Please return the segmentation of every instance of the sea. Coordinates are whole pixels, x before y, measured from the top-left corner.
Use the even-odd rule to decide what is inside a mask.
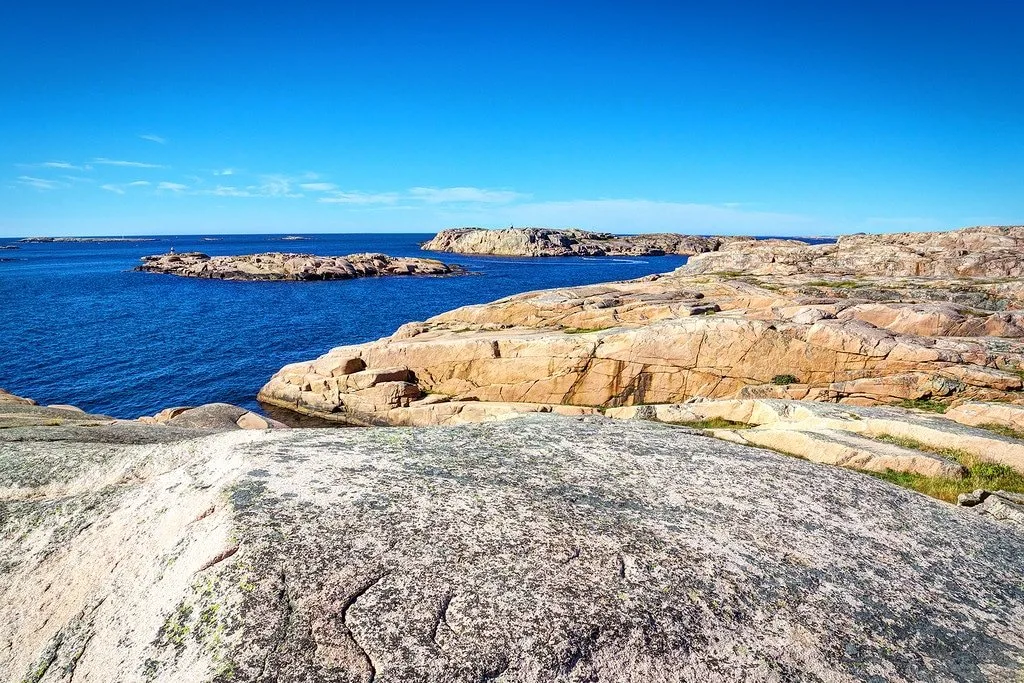
[[[403,323],[422,320],[459,306],[482,303],[525,291],[628,279],[672,270],[686,263],[686,257],[515,258],[469,256],[421,251],[420,247],[432,234],[320,234],[300,235],[163,236],[124,242],[24,242],[0,238],[0,246],[15,245],[18,249],[0,249],[0,388],[45,404],[71,404],[91,412],[126,418],[152,414],[166,407],[224,401],[258,411],[255,397],[261,386],[284,364],[315,358],[336,346],[365,342],[387,336]],[[168,252],[172,248],[178,252],[196,251],[219,255],[281,251],[335,255],[377,251],[396,256],[427,256],[464,266],[472,275],[448,277],[387,277],[315,282],[243,282],[197,279],[133,271],[143,256]]]

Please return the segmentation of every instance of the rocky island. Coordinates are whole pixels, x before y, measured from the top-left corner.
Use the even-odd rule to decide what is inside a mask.
[[[447,264],[434,259],[394,257],[378,253],[367,253],[344,256],[319,256],[311,254],[283,253],[279,252],[233,256],[211,256],[198,252],[187,252],[142,257],[143,264],[135,269],[144,272],[171,274],[186,277],[231,280],[305,281],[320,280],[340,280],[364,277],[410,275],[425,275],[434,276],[464,274],[464,270],[460,266]]]
[[[423,250],[479,255],[543,257],[566,256],[653,256],[670,254],[690,255],[717,250],[727,244],[752,241],[750,237],[714,237],[665,233],[626,236],[572,229],[562,230],[543,228],[513,228],[497,230],[478,228],[457,228],[442,231],[421,246]]]
[[[111,243],[134,242],[154,242],[159,240],[157,238],[141,237],[29,237],[18,240],[19,242],[26,243]]]

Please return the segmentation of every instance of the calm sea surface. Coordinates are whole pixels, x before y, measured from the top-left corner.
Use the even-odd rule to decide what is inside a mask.
[[[523,291],[623,279],[672,270],[686,262],[686,257],[525,259],[422,253],[417,245],[432,235],[348,235],[311,235],[304,241],[283,241],[281,235],[225,236],[212,240],[198,236],[159,237],[156,241],[123,243],[19,243],[17,250],[0,249],[0,388],[47,403],[70,403],[89,411],[130,418],[153,413],[165,407],[222,401],[256,409],[255,393],[276,370],[287,363],[311,359],[339,345],[369,341],[390,334],[402,323],[423,319],[458,306],[485,302]],[[231,282],[132,272],[142,255],[167,252],[172,245],[177,252],[202,251],[211,255],[285,251],[338,255],[367,251],[434,257],[463,266],[481,275],[443,278],[398,277],[322,282]]]

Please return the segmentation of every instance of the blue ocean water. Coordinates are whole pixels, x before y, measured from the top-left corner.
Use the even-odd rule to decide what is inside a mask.
[[[18,244],[18,250],[0,250],[0,387],[43,403],[69,403],[90,411],[132,419],[167,407],[221,401],[256,409],[255,394],[274,372],[287,363],[311,359],[338,345],[364,342],[391,334],[399,325],[467,304],[482,303],[523,291],[631,278],[671,270],[687,262],[685,257],[521,259],[425,253],[417,246],[433,235],[348,234],[344,235],[307,235],[303,241],[282,241],[282,235],[172,236],[145,242],[89,243],[22,243],[0,239],[0,244]],[[397,277],[320,282],[237,282],[193,279],[131,271],[144,255],[167,252],[173,246],[176,251],[202,251],[211,255],[285,251],[335,255],[373,251],[399,256],[433,256],[480,274],[443,278]]]

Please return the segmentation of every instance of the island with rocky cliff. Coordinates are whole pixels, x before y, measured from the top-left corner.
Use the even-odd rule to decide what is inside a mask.
[[[580,256],[629,256],[692,255],[716,250],[727,244],[751,241],[751,237],[721,237],[662,233],[631,235],[618,235],[574,229],[562,230],[543,228],[514,228],[495,230],[479,228],[456,228],[442,231],[421,246],[423,250],[474,255],[518,256],[533,257]]]
[[[143,264],[137,267],[138,271],[176,275],[186,277],[229,280],[302,281],[325,280],[342,280],[363,277],[410,275],[439,276],[464,274],[466,270],[456,265],[450,265],[434,259],[398,257],[377,253],[365,253],[342,256],[319,256],[311,254],[283,253],[276,252],[233,256],[211,256],[198,252],[185,252],[142,257]]]

